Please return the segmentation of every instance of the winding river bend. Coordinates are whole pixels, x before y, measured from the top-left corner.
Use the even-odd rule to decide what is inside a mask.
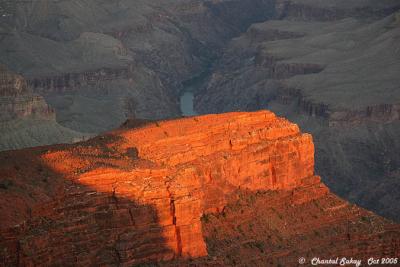
[[[193,104],[194,98],[194,94],[193,92],[188,90],[184,90],[181,95],[180,98],[180,109],[183,116],[193,116],[197,115],[197,114],[194,109],[194,102]]]
[[[211,67],[212,63],[210,62],[205,71],[202,72],[198,75],[182,83],[183,87],[181,91],[180,98],[180,108],[182,115],[186,117],[198,115],[198,114],[194,109],[194,96],[195,92],[199,91],[201,87],[205,82],[211,73]]]

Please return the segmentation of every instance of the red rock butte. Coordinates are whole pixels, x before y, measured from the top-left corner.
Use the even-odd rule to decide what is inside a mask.
[[[377,221],[362,242],[375,241],[378,234],[383,235],[369,250],[380,256],[395,256],[399,254],[400,241],[399,226],[392,223],[359,208],[353,207],[331,194],[314,173],[314,148],[311,135],[300,132],[298,126],[266,110],[252,113],[229,113],[217,115],[210,115],[158,122],[146,122],[134,128],[124,127],[87,141],[76,144],[41,147],[0,153],[0,249],[0,263],[7,265],[27,266],[46,265],[113,265],[130,266],[151,261],[165,262],[193,258],[203,258],[208,255],[206,239],[210,237],[210,226],[200,219],[209,214],[223,214],[227,206],[238,197],[239,193],[280,192],[278,197],[269,197],[266,205],[281,205],[301,208],[318,201],[325,204],[330,217],[338,209],[347,211],[336,222],[334,218],[326,218],[325,224],[348,223],[364,215],[373,216]],[[311,217],[296,226],[298,231],[306,233],[310,227],[318,227]],[[391,243],[390,247],[380,248],[388,239]],[[354,253],[358,255],[367,255],[361,250]],[[339,251],[349,251],[344,244]],[[239,215],[231,220],[243,220]]]

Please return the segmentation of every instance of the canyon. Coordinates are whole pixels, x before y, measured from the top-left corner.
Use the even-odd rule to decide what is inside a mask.
[[[168,266],[195,264],[202,266],[242,265],[261,266],[295,266],[299,257],[340,255],[366,258],[368,251],[379,256],[398,256],[398,226],[380,216],[399,222],[400,206],[400,119],[399,60],[400,6],[397,0],[217,0],[120,0],[116,1],[88,0],[54,1],[48,0],[0,1],[0,148],[2,161],[0,165],[1,232],[0,259],[8,264],[78,264],[131,265],[152,262]],[[292,124],[269,113],[239,113],[267,109],[297,124]],[[192,115],[237,112],[223,115],[191,117]],[[268,150],[271,142],[284,149]],[[173,121],[152,121],[178,118],[182,116],[190,117]]]
[[[155,119],[175,118],[181,116],[179,108],[179,99],[184,83],[205,70],[216,57],[227,41],[245,30],[251,23],[268,19],[273,13],[273,0],[199,1],[195,0],[167,1],[115,1],[111,2],[95,0],[71,1],[29,0],[27,1],[6,1],[0,8],[0,64],[4,65],[11,71],[23,76],[33,92],[43,97],[56,115],[56,120],[59,125],[85,136],[91,136],[116,128],[128,118]],[[10,140],[7,144],[3,144],[4,149],[15,149],[37,145],[51,144],[53,140],[43,137],[30,144],[30,139],[23,144]],[[1,131],[11,135],[9,128],[0,126]],[[70,138],[65,138],[62,142],[70,142]]]
[[[389,218],[399,221],[399,180],[400,158],[398,152],[400,148],[400,134],[399,105],[400,101],[399,72],[400,67],[398,41],[400,30],[398,7],[383,2],[374,7],[371,1],[323,1],[299,1],[284,1],[278,9],[279,20],[271,20],[251,25],[246,33],[232,40],[214,65],[208,80],[195,93],[194,105],[197,113],[202,114],[266,108],[297,123],[303,130],[313,134],[316,145],[316,169],[330,188],[338,195]],[[380,5],[387,7],[376,12]]]
[[[264,266],[297,266],[299,257],[353,257],[364,260],[370,257],[398,257],[400,253],[400,226],[343,200],[331,193],[314,172],[314,145],[310,134],[301,133],[298,126],[265,110],[251,113],[241,112],[201,116],[165,121],[129,120],[120,128],[83,142],[67,145],[56,145],[1,152],[0,159],[0,211],[2,215],[0,226],[0,262],[6,266],[67,265],[138,266],[151,263],[157,266],[186,266],[191,263],[200,266],[224,266],[241,265]]]
[[[22,147],[36,145],[44,145],[40,140],[46,140],[47,144],[67,142],[74,142],[82,140],[89,137],[80,133],[64,127],[57,123],[56,118],[56,114],[41,95],[34,93],[28,85],[26,81],[22,76],[12,72],[3,66],[0,66],[0,125],[1,129],[0,142],[0,150],[6,150],[11,148],[15,145]]]

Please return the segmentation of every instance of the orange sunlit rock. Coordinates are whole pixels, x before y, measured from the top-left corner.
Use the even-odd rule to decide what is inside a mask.
[[[294,205],[303,205],[330,193],[314,173],[314,148],[311,135],[300,133],[298,126],[267,111],[251,113],[229,113],[158,122],[152,122],[135,129],[123,128],[78,144],[52,146],[0,153],[0,173],[2,190],[0,200],[1,224],[0,259],[7,265],[53,265],[69,263],[84,266],[92,264],[129,266],[150,261],[166,261],[179,258],[195,258],[208,255],[201,218],[205,214],[222,211],[227,204],[235,198],[238,189],[251,192],[268,191],[290,192],[290,202]]]

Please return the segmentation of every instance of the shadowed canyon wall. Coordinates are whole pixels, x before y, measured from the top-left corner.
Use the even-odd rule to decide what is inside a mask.
[[[56,121],[56,115],[54,111],[48,104],[44,98],[38,94],[33,92],[23,77],[12,72],[3,66],[0,66],[0,129],[1,133],[0,138],[0,149],[5,150],[18,146],[43,145],[44,138],[47,144],[51,144],[65,142],[73,142],[82,140],[86,136],[82,134],[61,126]]]
[[[23,77],[9,71],[4,66],[0,66],[0,95],[2,99],[1,102],[1,121],[5,121],[17,118],[32,116],[37,116],[51,119],[54,113],[51,109],[45,102],[43,98],[38,95],[36,95],[29,89],[25,80]]]
[[[269,243],[274,254],[268,253],[271,266],[277,262],[292,264],[298,253],[311,253],[317,241],[320,249],[333,234],[346,239],[329,252],[347,255],[354,252],[353,248],[359,248],[355,254],[363,258],[369,256],[395,256],[399,254],[400,233],[397,225],[347,203],[331,194],[314,173],[314,149],[311,136],[300,132],[297,126],[267,111],[250,113],[231,113],[157,122],[142,122],[133,129],[128,126],[77,144],[51,146],[0,153],[1,197],[0,262],[5,265],[71,265],[86,266],[91,264],[131,266],[148,262],[158,262],[162,265],[184,266],[189,258],[198,258],[199,264],[234,264],[238,258],[230,258],[229,248],[221,243],[219,233],[227,231],[225,237],[240,240],[238,247],[246,250],[247,245],[242,244],[243,232],[228,224],[254,220],[254,229],[260,229],[259,238],[274,238]],[[312,216],[294,220],[289,228],[283,227],[281,232],[274,231],[284,221],[275,221],[283,215],[289,220],[290,213],[297,209],[313,213],[319,218],[321,226],[316,228]],[[297,247],[278,240],[292,235],[300,240],[299,251],[289,258],[281,256]],[[308,233],[310,227],[324,231],[332,231],[322,240]],[[265,266],[265,253],[257,253],[261,255],[254,266]],[[269,214],[272,207],[279,208],[279,214]],[[368,249],[361,247],[366,241]],[[348,225],[354,225],[349,233]],[[261,220],[271,220],[268,224]],[[256,253],[259,249],[248,252]]]
[[[312,132],[316,146],[316,169],[330,189],[344,198],[392,219],[398,220],[399,208],[399,152],[400,148],[398,50],[399,18],[397,0],[318,1],[310,0],[270,1],[257,0],[201,1],[102,1],[88,0],[57,1],[42,0],[38,1],[9,1],[9,6],[0,6],[4,16],[0,16],[0,62],[8,68],[0,70],[2,77],[9,77],[8,71],[19,79],[0,78],[0,88],[7,88],[2,95],[0,131],[0,149],[4,150],[65,142],[72,143],[117,127],[128,118],[160,119],[180,116],[178,96],[193,77],[206,76],[204,84],[196,85],[195,109],[200,113],[208,113],[267,108],[297,123],[305,131]],[[212,233],[222,228],[205,226],[208,232],[202,232],[221,243],[234,241]],[[253,203],[237,203],[233,200],[226,200],[230,205],[247,206],[259,210]],[[287,236],[286,232],[277,233],[270,227],[271,238]],[[338,231],[345,237],[345,227],[338,221]],[[320,200],[334,206],[342,200]],[[353,215],[353,219],[365,227],[359,216]],[[255,236],[243,234],[243,243]],[[286,250],[277,248],[283,243],[277,241],[275,249],[281,253]],[[343,213],[345,217],[349,214],[350,207],[345,206]],[[286,209],[280,216],[286,216],[293,211]],[[249,250],[259,247],[250,241]],[[20,86],[24,77],[29,87]],[[271,210],[265,216],[279,216]],[[218,256],[228,252],[212,250]],[[240,210],[231,213],[238,218]],[[306,237],[315,240],[316,236],[311,234]],[[251,225],[240,221],[249,230]],[[160,151],[157,160],[165,156]],[[278,20],[264,22],[272,17]],[[307,208],[314,210],[309,201]],[[185,151],[182,144],[178,151]],[[133,148],[128,154],[136,154]]]
[[[399,4],[395,1],[316,1],[295,0],[278,2],[277,9],[280,20],[272,20],[251,25],[246,33],[231,41],[221,57],[214,65],[209,77],[195,94],[195,111],[201,114],[267,108],[295,122],[304,130],[313,134],[316,145],[316,170],[334,192],[347,199],[387,217],[399,220],[399,199],[395,191],[399,190],[400,146],[400,127],[399,114],[400,92],[398,44],[399,30]]]
[[[2,7],[0,33],[0,62],[12,71],[24,76],[33,92],[45,98],[56,115],[56,120],[60,125],[83,135],[92,135],[116,128],[128,118],[157,119],[180,117],[179,104],[179,95],[183,87],[182,83],[205,71],[230,39],[244,31],[253,23],[265,20],[274,15],[274,6],[272,0],[198,1],[121,1],[107,2],[94,0],[74,1],[60,1],[40,0],[38,1],[13,1]],[[24,145],[10,141],[4,148],[18,148],[40,144],[49,144],[53,142],[44,138],[38,138],[38,142]],[[1,130],[8,133],[8,127]],[[63,142],[71,142],[68,138]]]

